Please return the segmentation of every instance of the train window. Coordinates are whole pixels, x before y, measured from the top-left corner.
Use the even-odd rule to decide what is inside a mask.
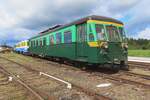
[[[67,31],[65,32],[64,33],[64,43],[71,43],[72,41],[72,35],[71,31]]]
[[[89,41],[94,41],[94,37],[93,33],[90,33],[89,36]]]
[[[33,42],[31,40],[31,47],[33,47]]]
[[[86,28],[86,24],[80,24],[82,25],[78,26],[78,42],[82,42],[86,41],[86,31],[87,33]]]
[[[125,32],[123,28],[124,27],[119,27],[119,32],[123,41],[126,41],[126,37]]]
[[[35,39],[34,42],[33,41],[34,44],[34,48],[35,46]]]
[[[34,45],[33,40],[32,42],[32,48]]]
[[[121,41],[120,35],[116,27],[114,26],[106,26],[106,29],[109,37],[109,41]]]
[[[89,27],[89,31],[92,32],[92,27],[90,23]]]
[[[57,44],[61,43],[62,39],[62,34],[60,33],[56,33],[56,42]]]
[[[46,44],[46,38],[43,38],[43,46],[47,45]]]
[[[36,46],[38,46],[38,40],[36,40]]]
[[[36,48],[36,40],[34,40],[34,45]]]
[[[40,40],[40,46],[42,46],[42,40]]]
[[[40,45],[40,44],[39,40],[37,40],[38,44],[39,47]]]
[[[54,43],[54,36],[52,34],[50,37],[50,45],[53,45]]]
[[[104,26],[99,24],[96,24],[95,27],[96,27],[97,39],[98,40],[104,40],[105,35]]]

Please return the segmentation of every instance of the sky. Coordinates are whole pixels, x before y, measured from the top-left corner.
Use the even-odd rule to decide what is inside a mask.
[[[98,15],[110,17],[115,18],[121,21],[125,24],[125,27],[126,33],[128,37],[139,38],[150,39],[150,8],[149,3],[150,5],[150,0],[0,0],[0,44],[6,43],[10,45],[12,45],[22,40],[24,40],[28,39],[33,36],[37,35],[40,32],[54,25],[59,24],[63,24],[68,23],[74,20],[90,15]]]

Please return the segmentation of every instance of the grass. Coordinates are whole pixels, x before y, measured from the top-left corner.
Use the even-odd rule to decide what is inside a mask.
[[[128,50],[128,55],[131,56],[144,57],[150,57],[150,50]]]

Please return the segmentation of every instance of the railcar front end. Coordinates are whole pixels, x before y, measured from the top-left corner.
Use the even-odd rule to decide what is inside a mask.
[[[88,27],[88,36],[89,34],[88,41],[89,47],[91,47],[91,52],[93,48],[94,52],[96,58],[98,59],[95,59],[94,63],[103,64],[112,64],[114,68],[114,65],[121,65],[123,67],[127,67],[127,65],[128,47],[126,38],[123,26],[124,25],[120,23],[105,21],[93,20],[89,20],[87,21]]]

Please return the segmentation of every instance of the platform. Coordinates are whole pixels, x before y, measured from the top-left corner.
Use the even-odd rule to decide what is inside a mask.
[[[133,57],[129,56],[128,59],[128,61],[141,62],[150,63],[150,57]]]

